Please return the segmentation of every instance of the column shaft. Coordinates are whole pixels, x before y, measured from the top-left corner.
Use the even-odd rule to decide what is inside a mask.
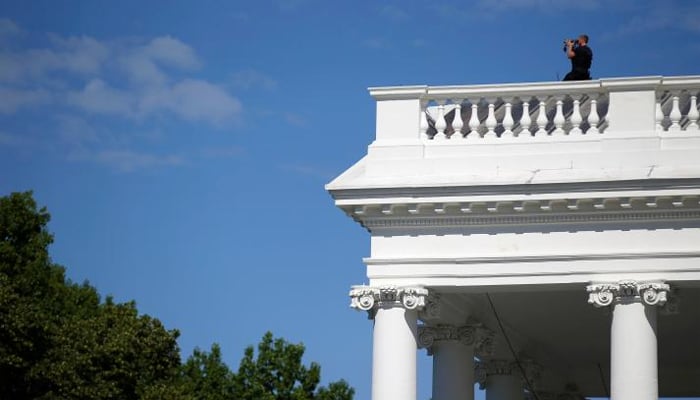
[[[472,345],[465,345],[457,341],[441,341],[434,344],[432,348],[433,354],[433,400],[474,400],[474,349]]]
[[[486,400],[524,400],[524,393],[520,377],[516,375],[492,375],[487,378],[486,393]]]
[[[656,306],[647,306],[638,300],[628,302],[622,301],[614,304],[611,332],[611,400],[658,400],[658,376],[656,322]]]
[[[373,347],[372,396],[372,400],[416,400],[416,363],[417,345],[416,341],[417,327],[417,312],[413,310],[408,310],[400,306],[378,306],[374,320]]]

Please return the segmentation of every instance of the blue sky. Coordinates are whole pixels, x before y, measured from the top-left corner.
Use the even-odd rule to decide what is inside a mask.
[[[588,32],[594,54],[593,77],[698,74],[700,55],[700,4],[692,1],[559,1],[547,0],[403,1],[337,1],[295,0],[146,2],[140,1],[0,1],[0,195],[31,189],[53,215],[50,227],[57,239],[51,250],[55,261],[66,266],[73,281],[89,280],[103,294],[112,294],[119,300],[136,300],[140,310],[180,330],[183,358],[195,348],[220,342],[226,360],[234,370],[246,345],[255,344],[266,330],[307,346],[307,358],[321,363],[324,381],[346,378],[357,390],[357,399],[369,398],[371,359],[371,322],[348,307],[349,286],[366,282],[361,257],[368,255],[368,234],[337,210],[322,186],[360,158],[374,137],[374,103],[365,90],[368,86],[466,84],[557,80],[570,69],[561,49],[562,39]],[[421,354],[419,399],[429,398],[429,359]]]

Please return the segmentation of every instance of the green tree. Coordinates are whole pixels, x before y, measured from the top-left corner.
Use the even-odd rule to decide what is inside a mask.
[[[75,284],[66,279],[64,268],[51,262],[48,250],[53,238],[46,228],[51,217],[45,208],[38,209],[30,191],[0,198],[0,399],[51,399],[236,400],[352,400],[355,391],[344,381],[332,382],[327,387],[319,386],[320,366],[314,362],[307,368],[302,362],[305,346],[292,344],[266,333],[258,346],[257,357],[252,346],[246,349],[237,374],[233,373],[222,360],[220,347],[215,344],[208,353],[197,348],[183,365],[180,360],[176,330],[166,330],[158,319],[139,314],[134,302],[116,303],[108,296],[103,302],[95,289],[87,283]]]
[[[94,288],[87,284],[78,285],[66,280],[64,268],[51,262],[48,250],[53,238],[46,228],[50,218],[45,208],[37,209],[31,191],[0,198],[0,399],[137,399],[162,394],[161,398],[177,398],[178,392],[166,388],[174,385],[179,377],[180,358],[176,340],[179,332],[166,330],[157,319],[138,314],[134,303],[116,304],[109,298],[103,303]]]
[[[280,338],[274,339],[272,333],[266,332],[258,346],[257,358],[253,346],[247,347],[235,378],[237,399],[244,400],[352,400],[355,391],[343,380],[329,384],[328,388],[319,387],[320,377],[320,366],[313,361],[308,368],[302,364],[302,359],[305,349],[304,344],[291,344]]]
[[[235,394],[234,375],[227,365],[223,362],[220,348],[218,344],[213,344],[209,353],[196,348],[182,367],[182,383],[187,393],[195,395],[198,400],[226,400],[238,398]]]

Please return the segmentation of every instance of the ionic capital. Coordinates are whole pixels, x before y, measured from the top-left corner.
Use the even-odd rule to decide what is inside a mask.
[[[661,306],[665,304],[667,300],[667,294],[670,289],[669,285],[662,282],[640,282],[629,280],[613,283],[601,283],[588,285],[586,289],[589,294],[588,303],[598,307],[605,307],[610,305],[614,302],[629,302],[640,301],[647,305],[653,306],[657,305]]]
[[[474,346],[474,352],[481,357],[485,355],[491,355],[493,351],[493,346],[495,333],[479,323],[458,326],[443,324],[432,326],[422,325],[418,327],[418,344],[419,348],[426,348],[430,356],[433,353],[432,346],[438,342],[445,341],[452,341],[460,343],[467,346]]]
[[[464,326],[440,325],[434,326],[425,326],[423,325],[418,327],[418,348],[427,348],[428,354],[432,354],[432,347],[439,342],[451,341],[460,343],[467,346],[473,345],[475,341],[475,327],[466,325]]]
[[[493,356],[495,349],[495,332],[487,328],[480,324],[475,327],[476,330],[475,335],[475,355],[480,358],[489,357]]]
[[[349,293],[351,300],[350,307],[360,310],[369,312],[372,318],[377,307],[403,307],[409,310],[420,310],[424,308],[426,304],[426,299],[429,293],[427,288],[419,287],[405,287],[387,286],[375,287],[362,285],[352,287]]]
[[[486,389],[488,377],[495,375],[513,375],[521,377],[523,388],[536,389],[541,378],[542,374],[542,366],[531,360],[527,359],[520,361],[520,367],[516,361],[504,360],[480,360],[475,363],[475,381],[479,383],[479,386],[481,390]],[[527,377],[527,381],[523,375],[519,368],[522,367]]]
[[[474,377],[475,377],[475,381],[479,383],[479,387],[481,390],[486,389],[488,377],[495,375],[510,375],[517,373],[518,367],[516,362],[507,360],[482,360],[475,362],[474,366],[475,370]]]

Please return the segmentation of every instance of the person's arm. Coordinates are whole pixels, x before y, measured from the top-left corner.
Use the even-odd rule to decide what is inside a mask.
[[[567,57],[570,59],[574,58],[576,55],[573,48],[574,42],[572,41],[568,41],[567,44]]]

